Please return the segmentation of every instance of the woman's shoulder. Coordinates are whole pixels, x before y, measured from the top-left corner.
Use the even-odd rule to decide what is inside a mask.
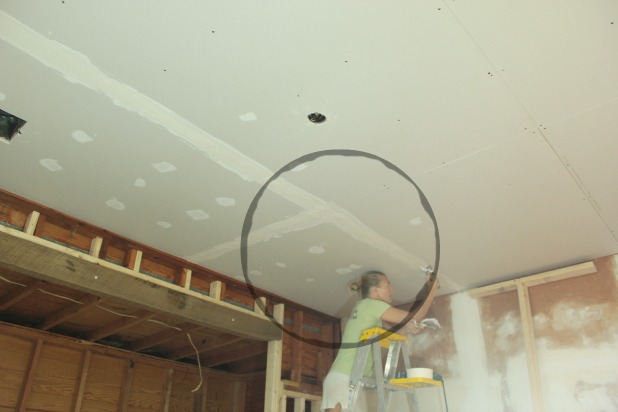
[[[382,309],[390,307],[390,306],[391,305],[386,302],[380,300],[369,298],[365,298],[358,302],[359,303],[355,306],[359,309],[371,308],[375,308]]]

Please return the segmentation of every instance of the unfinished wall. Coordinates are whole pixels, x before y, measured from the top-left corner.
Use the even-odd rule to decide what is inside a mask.
[[[128,412],[165,411],[182,411],[237,412],[244,411],[245,385],[244,379],[234,375],[203,370],[201,376],[197,368],[188,365],[164,361],[133,353],[8,324],[0,323],[0,412],[19,411],[124,411]]]
[[[437,331],[426,331],[413,337],[410,344],[412,365],[430,367],[444,376],[449,412],[493,412],[497,411],[526,412],[535,410],[535,396],[544,412],[608,412],[618,410],[618,256],[595,259],[596,272],[570,278],[531,285],[528,289],[532,337],[536,354],[532,361],[527,354],[524,329],[527,323],[521,314],[518,289],[505,291],[497,289],[495,294],[474,298],[466,292],[436,299],[431,314],[439,319],[445,329]],[[440,399],[434,388],[417,390],[420,410],[440,410]],[[539,378],[538,395],[533,394],[530,385],[530,363],[536,363]],[[397,396],[391,410],[405,407],[405,399]]]

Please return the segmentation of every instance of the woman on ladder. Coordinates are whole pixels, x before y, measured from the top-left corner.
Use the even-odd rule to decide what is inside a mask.
[[[402,323],[411,313],[391,306],[393,289],[386,275],[380,272],[367,272],[357,281],[352,283],[351,289],[359,293],[362,299],[355,306],[345,327],[342,338],[342,342],[350,343],[357,342],[362,331],[369,328],[382,327],[382,321],[395,325]],[[340,349],[323,383],[323,392],[321,410],[325,412],[346,412],[348,407],[350,376],[358,347],[353,347]],[[425,301],[409,322],[401,329],[404,334],[420,332],[421,328],[420,323],[428,311],[433,301],[439,282],[435,280],[426,284],[425,288],[430,288]],[[424,295],[421,290],[419,296]]]

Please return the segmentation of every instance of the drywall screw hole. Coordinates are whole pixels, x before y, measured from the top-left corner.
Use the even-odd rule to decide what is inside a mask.
[[[318,112],[315,112],[308,115],[308,119],[313,123],[323,123],[326,119],[326,117],[322,114]]]

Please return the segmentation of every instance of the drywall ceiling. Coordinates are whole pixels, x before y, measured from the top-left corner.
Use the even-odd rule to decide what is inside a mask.
[[[437,264],[437,234],[442,294],[555,268],[618,252],[618,193],[615,182],[618,172],[618,4],[613,1],[531,1],[431,0],[378,3],[365,1],[259,2],[237,1],[4,1],[0,8],[0,108],[28,121],[18,136],[0,147],[0,188],[243,281],[240,241],[246,240],[246,274],[252,284],[329,314],[344,315],[354,298],[345,285],[366,270],[382,270],[390,275],[397,304],[411,300],[424,281],[423,267]],[[307,119],[315,111],[328,119],[319,125]]]

